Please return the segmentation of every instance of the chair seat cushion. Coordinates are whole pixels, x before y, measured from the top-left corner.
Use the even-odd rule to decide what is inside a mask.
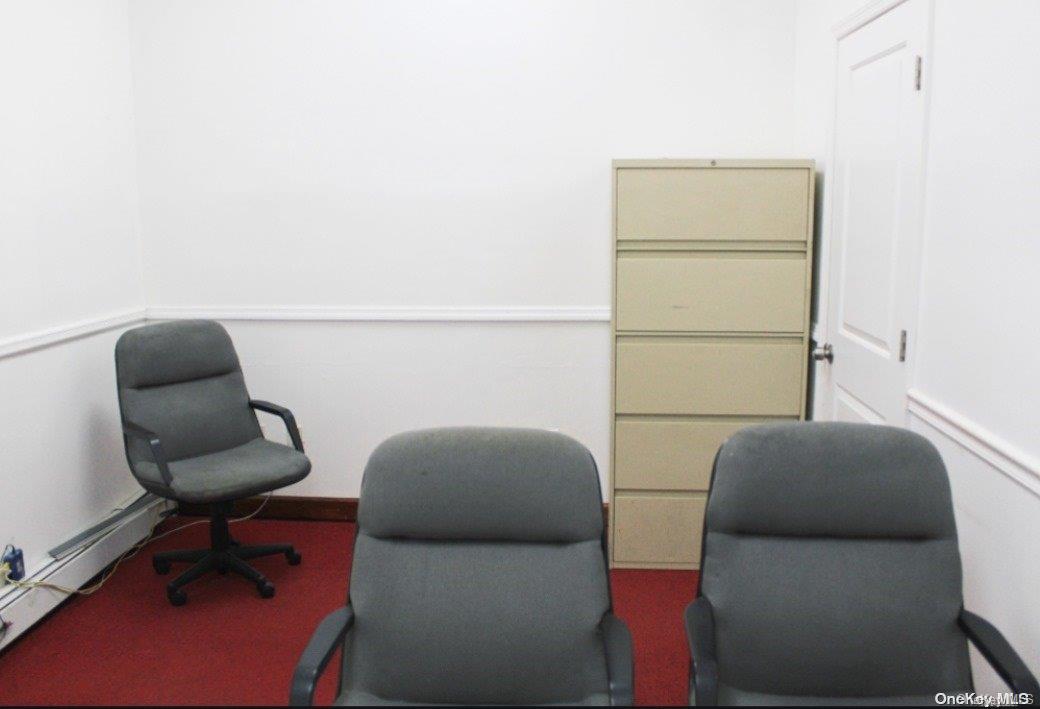
[[[309,459],[302,453],[290,447],[261,438],[257,438],[239,446],[222,451],[168,463],[172,479],[170,487],[163,486],[157,467],[153,463],[138,462],[135,469],[144,486],[159,495],[184,502],[204,504],[239,499],[287,486],[300,480],[309,473],[311,466]]]
[[[440,704],[431,704],[427,702],[409,702],[398,700],[386,699],[377,695],[359,690],[352,690],[343,693],[334,702],[334,706],[464,706],[462,705]],[[610,706],[608,694],[597,693],[589,696],[579,702],[569,703],[556,703],[543,706]]]

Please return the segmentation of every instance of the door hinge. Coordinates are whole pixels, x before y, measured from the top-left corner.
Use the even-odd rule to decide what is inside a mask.
[[[900,335],[899,352],[899,362],[906,362],[907,346],[907,330],[902,330]]]
[[[923,59],[922,55],[916,57],[915,74],[915,90],[920,91],[922,87]]]

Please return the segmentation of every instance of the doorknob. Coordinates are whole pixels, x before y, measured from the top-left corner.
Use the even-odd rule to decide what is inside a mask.
[[[812,353],[813,359],[820,361],[825,360],[829,363],[832,363],[834,358],[832,345],[830,343],[826,343],[821,346],[817,346]]]

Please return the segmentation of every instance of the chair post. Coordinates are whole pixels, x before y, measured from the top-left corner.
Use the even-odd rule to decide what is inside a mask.
[[[221,503],[215,503],[212,508],[210,529],[211,543],[212,550],[217,551],[222,551],[228,549],[231,544],[228,521],[228,516],[231,512],[232,506],[231,502],[223,502]]]

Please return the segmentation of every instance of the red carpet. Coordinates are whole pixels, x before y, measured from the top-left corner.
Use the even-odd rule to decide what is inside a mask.
[[[203,547],[208,543],[206,525],[198,525],[159,541],[122,565],[105,587],[94,595],[72,599],[0,654],[0,704],[22,705],[119,704],[285,705],[293,668],[314,627],[326,614],[344,602],[354,525],[348,523],[251,521],[233,526],[233,534],[245,544],[291,541],[303,555],[303,565],[290,568],[280,556],[252,562],[277,586],[277,595],[268,601],[259,598],[253,585],[238,577],[212,574],[188,586],[189,603],[180,609],[168,605],[161,580],[151,568],[151,553],[160,549]],[[688,660],[681,620],[683,608],[694,595],[696,572],[614,571],[612,577],[615,609],[633,631],[636,659],[636,700],[641,705],[684,705]],[[333,661],[319,690],[319,704],[331,702],[335,674]]]

